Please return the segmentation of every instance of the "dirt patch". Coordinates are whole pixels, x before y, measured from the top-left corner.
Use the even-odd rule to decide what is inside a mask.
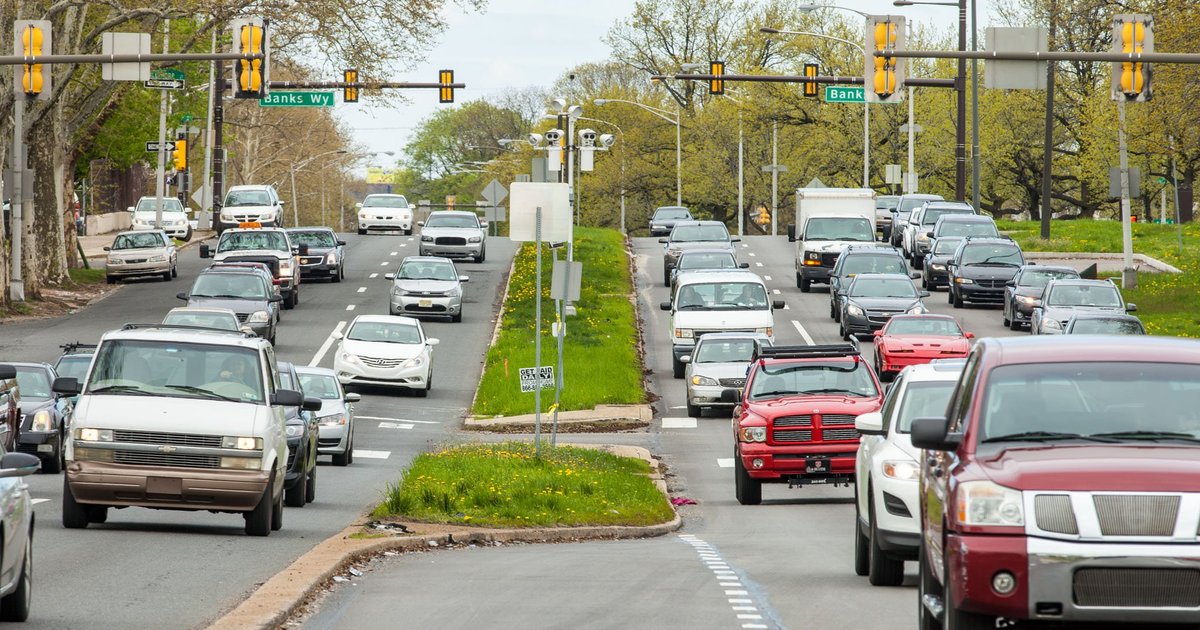
[[[0,307],[0,324],[17,323],[27,321],[60,317],[72,314],[111,294],[119,289],[121,285],[109,285],[105,283],[88,284],[67,283],[56,287],[42,288],[40,297],[28,299],[24,302],[13,305],[6,309]]]

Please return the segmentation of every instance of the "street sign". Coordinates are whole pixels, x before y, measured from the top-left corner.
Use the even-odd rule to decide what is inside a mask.
[[[832,86],[825,86],[825,102],[834,103],[863,103],[865,99],[864,92],[864,88],[860,87]]]
[[[151,71],[151,79],[174,80],[181,81],[185,81],[185,73],[181,70],[174,68],[159,68]]]
[[[261,107],[332,107],[334,103],[334,92],[326,91],[295,91],[290,90],[272,92],[258,101]]]
[[[160,144],[156,141],[147,141],[145,144],[145,151],[156,153],[162,151],[175,151],[176,145],[174,141],[167,141],[162,144],[160,149]]]
[[[185,124],[189,122],[195,118],[190,114],[185,113],[180,116],[181,123]]]
[[[102,33],[102,51],[104,55],[121,54],[149,54],[151,50],[150,34],[146,33],[111,33]],[[151,77],[150,62],[134,62],[132,63],[108,63],[102,64],[102,79],[120,81],[148,81]]]
[[[185,86],[185,75],[183,71],[172,68],[160,68],[151,70],[149,80],[144,81],[144,86],[148,88],[165,89],[183,89]]]
[[[185,82],[181,80],[167,79],[153,79],[144,81],[144,87],[156,89],[169,89],[174,90],[183,89],[185,86]]]
[[[885,183],[891,185],[897,185],[902,183],[902,167],[898,164],[887,164],[885,167]]]
[[[563,260],[553,262],[552,277],[550,297],[554,299],[575,302],[580,300],[582,268],[582,262],[576,261],[570,262]],[[570,281],[568,286],[567,280],[568,264],[570,273]]]
[[[493,179],[484,189],[481,195],[483,199],[487,201],[492,206],[498,206],[503,199],[507,197],[508,192],[498,180]]]
[[[538,385],[543,389],[553,389],[555,385],[554,366],[544,366],[539,369],[532,367],[519,369],[521,390],[524,393],[533,392]]]

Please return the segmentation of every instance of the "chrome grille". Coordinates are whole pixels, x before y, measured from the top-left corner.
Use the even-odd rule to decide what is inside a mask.
[[[851,428],[845,429],[826,429],[822,431],[822,439],[825,441],[834,441],[855,440],[859,439],[859,434],[855,429]]]
[[[773,432],[773,441],[779,443],[802,442],[808,442],[812,441],[812,430],[790,430],[788,431],[777,431]]]
[[[197,435],[124,430],[114,430],[113,435],[114,442],[123,442],[144,444],[167,445],[220,448],[222,441],[222,436]]]
[[[821,422],[823,426],[840,425],[853,425],[857,416],[849,414],[829,414],[821,416]]]
[[[1079,533],[1077,524],[1069,495],[1037,495],[1034,499],[1034,509],[1037,526],[1044,531],[1075,535]]]
[[[1096,495],[1093,499],[1100,525],[1102,534],[1106,536],[1171,536],[1174,532],[1180,500],[1180,496],[1156,495]]]
[[[743,387],[745,384],[745,378],[726,378],[724,379],[719,379],[719,384],[724,387]]]
[[[466,245],[466,238],[462,237],[439,237],[435,238],[435,245],[459,246]]]
[[[831,267],[835,266],[841,252],[823,252],[821,255],[821,266],[826,267]]]
[[[216,456],[183,454],[173,454],[146,452],[119,451],[114,451],[114,463],[148,466],[200,468],[216,469],[220,467],[220,457]]]
[[[391,359],[360,356],[359,359],[365,365],[378,368],[390,368],[398,366],[403,363],[406,359]]]
[[[1145,608],[1163,608],[1168,607],[1191,608],[1200,607],[1200,571],[1192,569],[1106,568],[1080,568],[1073,575],[1073,592],[1075,603],[1082,606]]]
[[[812,427],[813,419],[812,415],[799,415],[797,416],[785,416],[777,418],[772,423],[775,428],[798,427]]]
[[[1007,281],[1002,279],[978,279],[974,281],[978,287],[987,288],[1005,288]]]

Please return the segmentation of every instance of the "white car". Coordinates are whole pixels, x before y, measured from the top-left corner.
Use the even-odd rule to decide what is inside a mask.
[[[304,394],[321,400],[321,409],[315,412],[318,423],[318,454],[328,454],[332,456],[332,463],[336,466],[346,466],[353,462],[354,434],[354,404],[362,399],[359,393],[346,393],[338,380],[334,371],[326,368],[297,366],[296,371]]]
[[[283,223],[282,215],[284,202],[280,199],[274,187],[269,185],[238,185],[229,188],[214,222],[214,227],[219,234],[227,229],[236,228],[247,223],[256,223],[261,226],[274,227],[281,227]]]
[[[912,445],[909,432],[910,425],[915,418],[943,416],[965,363],[964,359],[939,359],[927,364],[909,366],[900,372],[889,389],[880,411],[857,416],[855,427],[862,436],[856,458],[855,485],[856,514],[855,535],[855,573],[869,577],[870,584],[878,586],[899,586],[904,579],[904,560],[916,560],[920,539],[919,502],[920,450]]]
[[[432,347],[439,343],[439,339],[426,337],[419,321],[413,318],[385,315],[363,315],[356,317],[344,334],[338,333],[334,336],[341,341],[334,359],[334,370],[343,386],[358,385],[388,386],[410,389],[419,397],[425,397],[431,388],[432,374]]]
[[[751,360],[761,346],[772,346],[772,341],[765,334],[737,332],[733,333],[710,333],[698,338],[690,355],[685,355],[681,361],[685,363],[686,409],[689,417],[700,417],[704,407],[714,408],[721,407],[733,408],[740,399],[735,395],[744,387]]]
[[[192,236],[192,228],[186,210],[178,199],[174,197],[163,197],[162,229],[170,236],[188,242]],[[135,206],[131,206],[128,210],[132,213],[132,230],[148,230],[155,229],[157,197],[141,197]]]
[[[367,234],[368,230],[401,230],[406,235],[411,235],[413,228],[414,208],[403,195],[391,194],[373,194],[367,196],[362,203],[356,204],[358,211],[358,234],[362,235]]]

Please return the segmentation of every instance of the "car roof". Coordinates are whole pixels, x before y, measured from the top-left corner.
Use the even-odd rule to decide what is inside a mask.
[[[283,228],[287,232],[319,231],[335,232],[333,229],[327,226],[298,226],[292,227]]]
[[[989,364],[994,366],[1033,363],[1092,362],[1125,362],[1138,361],[1172,363],[1200,363],[1200,341],[1181,337],[1149,336],[1103,336],[1098,343],[1097,337],[1088,335],[1039,335],[980,339],[978,343],[988,357]]]
[[[980,236],[968,236],[963,238],[964,243],[973,244],[1010,244],[1019,247],[1019,244],[1012,240],[1004,237]]]
[[[1048,284],[1074,286],[1102,286],[1116,288],[1116,284],[1108,280],[1096,279],[1070,278],[1065,278],[1061,279],[1051,279]]]
[[[114,239],[120,236],[130,234],[137,234],[156,233],[165,235],[165,231],[161,229],[151,229],[147,230],[127,230],[121,231],[114,235]]]
[[[365,196],[367,197],[406,197],[405,195],[398,193],[372,193]]]
[[[862,254],[877,255],[882,254],[889,255],[902,256],[896,248],[884,243],[877,243],[873,244],[867,243],[859,243],[849,245],[843,250],[842,255],[853,254]]]
[[[755,281],[761,284],[765,284],[760,276],[748,269],[699,269],[680,271],[677,276],[677,284],[681,286],[691,284],[717,282],[738,282]]]
[[[957,322],[957,320],[954,316],[935,313],[909,314],[902,313],[894,315],[889,319],[889,323],[898,319],[900,320],[915,319],[934,319],[949,320]]]
[[[940,200],[945,199],[941,195],[931,194],[906,194],[901,196],[901,198],[917,199]]]
[[[183,307],[176,307],[168,311],[168,315],[175,313],[208,313],[225,314],[236,318],[236,313],[232,310],[227,308],[209,307],[191,307],[185,306]]]
[[[463,216],[467,216],[478,217],[477,213],[470,211],[444,210],[436,210],[438,211],[431,212],[429,216],[446,215]]]
[[[265,273],[269,274],[270,272],[259,267],[226,264],[224,265],[213,265],[201,270],[198,275],[214,273],[227,274],[237,274],[261,276]]]
[[[678,221],[675,225],[676,228],[680,227],[696,225],[720,225],[725,228],[724,222],[715,220],[692,220],[688,221]]]
[[[1060,265],[1046,265],[1034,262],[1030,263],[1026,263],[1020,267],[1020,271],[1034,270],[1049,271],[1073,271],[1077,273],[1079,272],[1072,267]]]
[[[201,328],[185,328],[157,327],[157,324],[144,327],[126,328],[110,331],[102,336],[102,341],[119,340],[132,340],[161,341],[165,343],[190,343],[235,346],[252,349],[256,349],[269,342],[262,338],[237,331]]]
[[[1124,313],[1074,313],[1069,320],[1082,320],[1086,319],[1091,320],[1109,320],[1134,321],[1141,322],[1140,318],[1130,314]]]
[[[227,189],[227,193],[236,190],[267,190],[273,187],[269,185],[259,184],[244,184],[242,185],[238,185],[232,186]]]
[[[408,262],[426,262],[449,263],[453,266],[453,262],[450,258],[435,256],[422,256],[415,255],[411,256],[407,256],[400,261],[402,265]]]
[[[970,213],[950,213],[940,215],[937,221],[954,222],[963,222],[996,223],[992,217],[986,215]]]
[[[297,374],[317,374],[336,378],[336,372],[330,368],[311,366],[297,365],[295,367]]]
[[[389,315],[381,315],[367,314],[358,316],[351,322],[351,326],[358,322],[377,323],[403,323],[420,327],[420,321],[412,317]]]
[[[912,279],[909,275],[894,273],[862,273],[854,276],[854,281],[856,282],[863,279],[902,279],[911,281]]]
[[[975,210],[969,203],[950,200],[931,200],[922,207],[929,208],[955,208]]]
[[[222,235],[230,233],[261,232],[280,232],[285,234],[287,233],[287,229],[281,227],[263,226],[262,227],[248,228],[230,228],[225,230]]]
[[[38,368],[52,371],[53,369],[51,364],[43,362],[10,362],[12,361],[4,363],[12,366],[15,368],[19,367],[32,368]]]
[[[682,210],[690,212],[690,210],[684,206],[672,205],[670,206],[660,206],[655,209],[656,213],[659,210]]]
[[[902,372],[905,383],[923,382],[958,381],[965,364],[965,359],[959,358],[957,359],[936,359],[930,363],[907,366]]]

